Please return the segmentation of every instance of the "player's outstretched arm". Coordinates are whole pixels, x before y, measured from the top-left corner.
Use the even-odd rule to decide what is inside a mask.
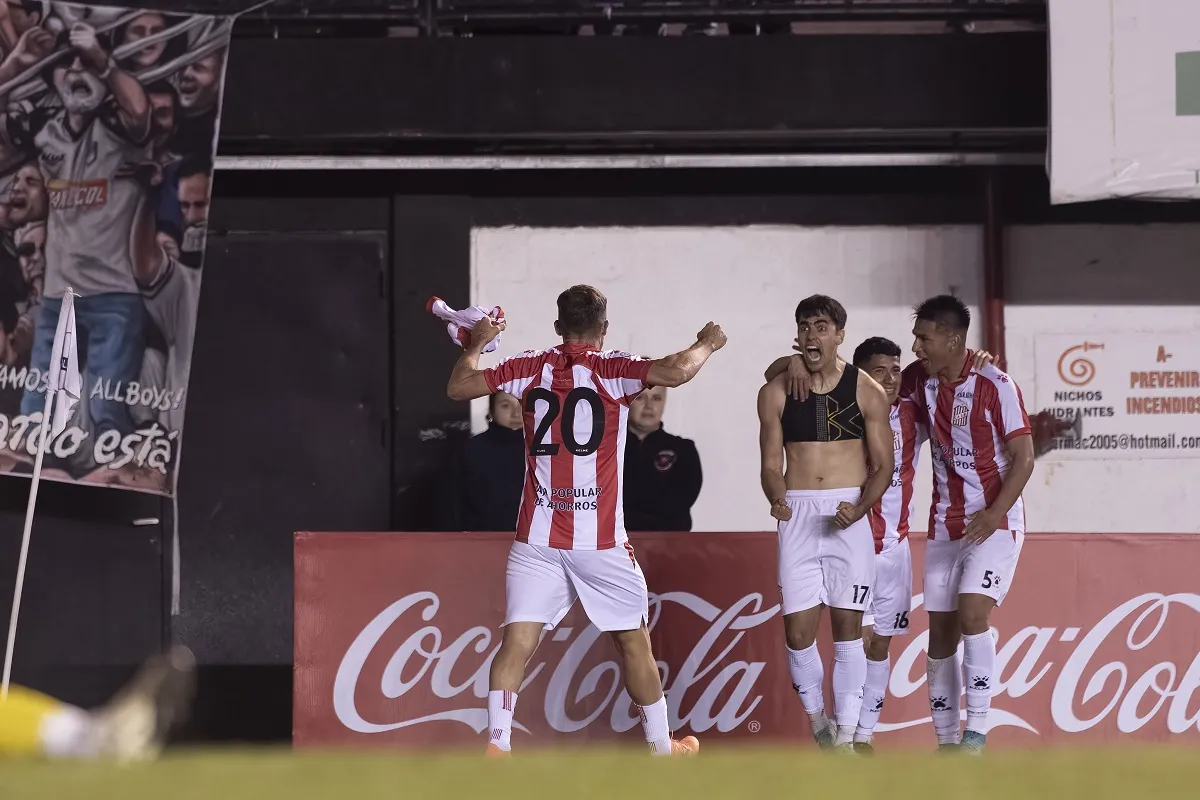
[[[885,391],[866,372],[860,372],[857,390],[859,407],[863,417],[866,443],[873,471],[867,481],[855,510],[862,516],[882,498],[892,480],[894,471],[894,444],[889,418],[890,411]]]
[[[726,344],[728,338],[717,324],[709,322],[697,336],[697,341],[687,349],[655,361],[651,363],[646,382],[647,386],[659,386],[667,388],[674,388],[689,382],[695,377],[711,355]]]
[[[786,501],[786,483],[784,473],[784,445],[781,419],[785,397],[782,377],[760,387],[757,403],[760,431],[759,441],[760,451],[760,479],[763,492],[770,504],[772,515],[781,520],[790,519],[791,513]]]
[[[478,367],[478,361],[484,349],[505,327],[504,320],[498,323],[489,316],[485,316],[472,328],[471,339],[456,363],[447,384],[447,394],[451,400],[462,401],[486,396],[491,393],[483,372]]]

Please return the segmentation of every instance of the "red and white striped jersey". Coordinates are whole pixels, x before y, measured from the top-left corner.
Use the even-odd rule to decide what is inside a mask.
[[[894,470],[891,482],[883,497],[874,506],[870,515],[870,522],[874,536],[876,553],[881,553],[907,537],[913,500],[915,470],[921,447],[928,438],[928,427],[917,404],[907,399],[899,399],[890,408],[890,422],[893,434],[894,452]]]
[[[1010,463],[1007,442],[1019,436],[1031,434],[1031,427],[1019,388],[1008,375],[991,364],[976,372],[972,366],[973,352],[968,351],[966,363],[958,381],[953,384],[943,384],[937,379],[926,376],[923,381],[902,379],[902,397],[906,387],[916,389],[911,395],[930,422],[934,490],[930,521],[930,539],[955,540],[961,538],[969,516],[987,507],[999,494]],[[1023,499],[1018,498],[1009,511],[1003,525],[1010,530],[1025,530]]]
[[[483,372],[490,392],[504,391],[520,399],[523,408],[527,464],[516,539],[530,544],[570,550],[601,550],[623,545],[627,540],[623,512],[623,479],[629,403],[645,389],[651,361],[618,351],[599,351],[584,345],[564,344],[541,351],[525,351]]]

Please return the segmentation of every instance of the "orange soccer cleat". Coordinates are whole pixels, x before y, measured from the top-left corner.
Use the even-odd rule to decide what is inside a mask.
[[[488,743],[485,753],[485,758],[511,758],[511,751],[507,751],[502,749],[493,743]]]
[[[691,756],[697,754],[700,746],[697,737],[689,735],[680,740],[672,740],[672,756]]]

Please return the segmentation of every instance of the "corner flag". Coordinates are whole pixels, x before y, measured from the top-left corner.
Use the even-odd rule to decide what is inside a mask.
[[[38,429],[39,440],[34,465],[19,560],[2,676],[0,680],[0,701],[7,698],[11,675],[14,647],[35,506],[44,454],[50,442],[65,430],[81,394],[82,382],[79,367],[73,292],[69,287],[63,297],[49,365],[42,425]]]

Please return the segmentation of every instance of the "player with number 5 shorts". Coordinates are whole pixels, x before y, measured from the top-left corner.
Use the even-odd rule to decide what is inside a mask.
[[[976,367],[965,344],[971,313],[960,299],[945,294],[925,301],[916,308],[913,351],[919,360],[902,375],[901,396],[913,400],[930,427],[934,493],[925,563],[924,600],[929,616],[928,679],[933,722],[940,746],[957,746],[969,753],[980,753],[985,745],[996,658],[995,642],[990,631],[990,612],[1003,602],[1013,579],[1024,539],[1025,517],[1021,494],[1033,471],[1035,455],[1030,423],[1019,388],[1011,378],[995,366]],[[963,679],[966,685],[967,719],[960,740],[958,703]],[[963,643],[963,672],[960,676],[955,657],[960,639]]]
[[[647,586],[624,527],[622,499],[623,464],[629,405],[648,386],[677,387],[693,379],[710,356],[727,342],[719,326],[709,322],[687,350],[653,361],[602,348],[608,328],[606,298],[594,287],[579,285],[560,293],[555,331],[564,341],[546,350],[526,351],[484,371],[477,368],[479,356],[505,325],[486,316],[472,329],[471,340],[449,378],[448,393],[453,400],[468,400],[503,391],[522,401],[527,465],[515,541],[511,547],[506,574],[506,616],[502,643],[490,665],[488,755],[509,754],[514,708],[526,668],[545,630],[554,629],[578,598],[595,628],[611,633],[622,661],[626,690],[638,709],[646,740],[655,755],[687,755],[699,749],[695,736],[673,741],[658,667],[649,642]]]

